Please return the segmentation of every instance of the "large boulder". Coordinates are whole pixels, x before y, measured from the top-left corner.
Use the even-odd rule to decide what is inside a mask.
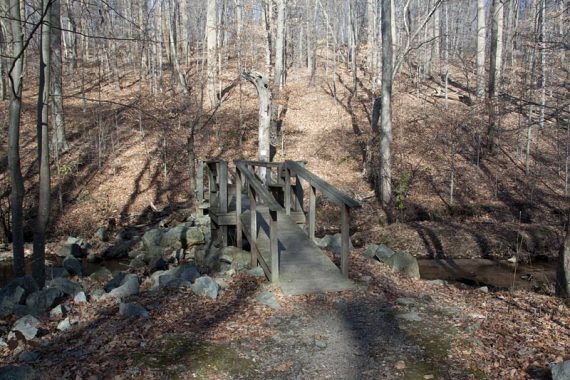
[[[317,246],[327,249],[338,255],[342,252],[342,233],[338,233],[333,235],[326,235],[322,238],[315,238],[315,242]],[[353,250],[353,246],[350,237],[349,240],[349,250]]]
[[[129,296],[134,295],[139,293],[139,282],[137,274],[127,274],[124,278],[120,285],[112,290],[103,297],[106,298],[112,298],[121,299]]]
[[[53,279],[61,277],[69,277],[70,275],[68,271],[63,267],[52,266],[48,266],[47,268],[46,266],[46,278],[49,279]]]
[[[41,322],[39,319],[31,315],[27,315],[17,320],[12,328],[12,333],[18,332],[22,334],[26,340],[31,340],[37,335]]]
[[[59,290],[66,295],[73,297],[78,293],[83,291],[83,288],[81,284],[77,283],[65,278],[55,278],[47,283],[47,288],[54,288]]]
[[[16,284],[12,283],[0,290],[0,317],[5,317],[13,313],[15,306],[24,302],[25,296],[26,291],[20,286]]]
[[[45,289],[35,292],[29,295],[26,300],[26,306],[32,311],[39,313],[43,313],[48,311],[59,303],[64,299],[65,295],[62,291],[56,288],[45,288]]]
[[[206,296],[214,300],[217,298],[219,290],[219,285],[210,277],[205,275],[195,280],[191,288],[193,292],[199,295]]]
[[[0,367],[0,379],[11,380],[35,380],[40,378],[32,368],[26,365],[21,366],[11,365],[7,365],[9,366]]]
[[[229,246],[222,249],[220,260],[228,263],[233,268],[237,271],[244,270],[250,268],[251,260],[251,253],[238,248],[233,246]]]
[[[104,267],[101,268],[95,272],[94,272],[89,276],[92,280],[100,282],[107,281],[112,278],[112,274],[110,270]]]
[[[144,234],[142,238],[143,247],[147,250],[151,249],[153,247],[160,246],[161,241],[163,232],[161,230],[157,229],[151,229]]]
[[[165,231],[162,236],[160,240],[160,246],[164,247],[181,248],[185,245],[186,237],[185,239],[186,232],[188,228],[185,224],[181,224]]]
[[[407,252],[396,252],[392,250],[384,244],[378,245],[371,244],[364,250],[364,255],[370,258],[374,258],[382,262],[391,267],[394,272],[398,272],[408,277],[416,279],[420,278],[419,266],[416,258]]]
[[[183,281],[186,281],[194,283],[196,279],[200,277],[200,273],[195,265],[188,264],[184,264],[175,268],[174,271],[175,276]]]
[[[73,256],[69,255],[63,261],[63,266],[71,275],[75,275],[82,276],[83,271],[82,269],[82,265],[81,261]]]
[[[194,246],[204,244],[206,243],[206,239],[202,229],[198,227],[191,227],[187,229],[185,236],[185,246],[183,245],[185,248]]]
[[[81,258],[86,256],[87,252],[83,250],[79,244],[72,243],[74,244],[64,244],[56,253],[57,256],[62,257],[73,256],[77,258]]]
[[[113,277],[104,287],[104,292],[109,292],[118,287],[122,284],[127,274],[126,272],[118,272]]]
[[[566,380],[570,379],[570,360],[569,360],[556,364],[552,364],[550,367],[552,378],[552,380]]]
[[[136,303],[132,302],[130,303],[121,303],[119,307],[119,313],[124,316],[127,317],[133,317],[148,318],[149,314],[147,310],[142,306]]]

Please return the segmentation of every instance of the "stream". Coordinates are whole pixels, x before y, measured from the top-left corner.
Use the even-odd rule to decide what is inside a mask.
[[[418,259],[421,278],[427,280],[442,280],[454,282],[460,282],[472,286],[488,286],[492,288],[501,289],[545,290],[554,287],[556,276],[556,262],[552,260],[545,262],[538,262],[527,264],[514,264],[507,261],[496,261],[485,259]]]

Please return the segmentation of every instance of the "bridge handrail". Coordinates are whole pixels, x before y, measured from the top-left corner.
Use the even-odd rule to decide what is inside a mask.
[[[256,194],[259,198],[271,211],[280,212],[285,212],[285,210],[275,199],[269,192],[261,182],[247,167],[248,162],[246,161],[236,160],[235,163],[238,170],[244,177],[248,185],[254,190]]]
[[[361,204],[336,188],[324,180],[314,174],[294,161],[286,160],[284,164],[284,168],[289,169],[301,178],[309,182],[310,185],[316,188],[329,198],[332,201],[340,205],[345,205],[351,208],[360,208]]]

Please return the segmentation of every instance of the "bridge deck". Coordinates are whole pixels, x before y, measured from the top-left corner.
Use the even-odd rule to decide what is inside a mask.
[[[354,283],[344,277],[339,269],[306,234],[291,216],[280,213],[277,218],[278,232],[278,247],[280,255],[279,285],[285,295],[294,295],[348,290],[354,288]],[[269,213],[266,207],[257,207],[257,216],[258,232],[255,246],[251,249],[256,249],[263,258],[269,268],[271,268],[271,256],[269,246]],[[251,243],[250,210],[241,215],[244,234]]]

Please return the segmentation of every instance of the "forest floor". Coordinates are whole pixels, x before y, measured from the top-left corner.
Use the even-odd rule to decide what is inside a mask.
[[[151,311],[148,319],[124,319],[118,312],[118,304],[108,301],[75,306],[73,313],[81,321],[72,331],[50,333],[15,350],[2,348],[0,362],[14,363],[22,349],[40,353],[40,358],[31,365],[47,378],[333,378],[484,379],[548,378],[548,364],[568,359],[570,343],[570,310],[551,295],[519,291],[483,292],[473,288],[405,279],[390,272],[387,267],[359,255],[366,244],[383,243],[419,257],[478,257],[505,258],[515,255],[525,260],[542,254],[552,259],[558,250],[567,198],[562,195],[559,173],[554,171],[555,153],[533,160],[536,175],[526,176],[519,151],[521,135],[507,132],[501,136],[502,152],[479,161],[473,142],[483,128],[480,109],[454,101],[447,111],[440,100],[430,97],[430,87],[417,88],[405,82],[397,83],[394,100],[394,182],[397,202],[396,222],[388,226],[362,170],[362,144],[370,138],[371,91],[360,85],[357,97],[350,94],[342,76],[337,78],[334,91],[329,77],[320,76],[315,87],[308,87],[305,72],[290,76],[285,104],[283,149],[278,149],[276,159],[306,160],[308,168],[364,204],[354,215],[350,233],[355,247],[350,275],[359,285],[355,291],[321,295],[286,297],[264,280],[243,275],[227,278],[228,287],[215,302],[198,297],[190,291],[144,292],[132,299]],[[111,220],[120,229],[147,227],[153,207],[168,212],[187,206],[191,199],[185,142],[196,111],[186,109],[172,96],[137,97],[135,82],[126,78],[119,93],[113,85],[103,86],[102,103],[88,101],[85,111],[80,97],[70,97],[66,103],[70,152],[65,154],[53,179],[54,198],[49,249],[52,254],[67,235],[88,237]],[[205,115],[197,121],[195,152],[199,158],[252,159],[256,154],[257,105],[254,89],[244,85],[243,99],[232,92],[214,115]],[[23,116],[22,153],[26,186],[26,217],[32,222],[35,189],[34,94],[27,92]],[[318,197],[317,235],[339,231],[338,212],[325,199]],[[275,293],[282,308],[272,309],[257,302],[255,297],[267,289]],[[556,152],[554,136],[543,136],[539,143],[545,152]],[[0,195],[7,187],[6,159],[0,158]],[[45,331],[55,331],[56,319],[44,321]],[[454,201],[450,201],[450,175],[454,172]],[[240,126],[238,112],[241,100],[245,122]],[[5,153],[6,133],[0,131],[0,145]],[[0,211],[7,211],[7,197],[0,198]],[[5,120],[7,107],[0,108],[0,117]],[[517,115],[504,115],[506,126],[513,118]],[[99,98],[94,89],[87,99]],[[0,325],[7,327],[10,320],[1,320]]]
[[[563,361],[570,345],[570,310],[559,301],[551,297],[521,291],[488,293],[478,289],[405,278],[393,273],[384,265],[368,259],[356,252],[350,274],[357,283],[357,289],[348,292],[300,296],[283,296],[278,289],[263,279],[242,274],[224,278],[227,284],[216,301],[198,296],[188,289],[144,291],[124,301],[135,301],[151,312],[148,318],[124,318],[115,301],[100,301],[79,305],[70,304],[69,319],[78,321],[70,331],[60,332],[55,329],[60,318],[52,317],[42,322],[40,338],[20,343],[17,347],[0,349],[1,360],[4,364],[17,363],[22,351],[32,352],[39,357],[28,364],[43,378],[128,379],[160,379],[169,378],[232,379],[236,378],[285,379],[367,378],[372,379],[548,379],[548,364]],[[276,295],[278,306],[270,307],[257,301],[257,297],[267,290]]]

